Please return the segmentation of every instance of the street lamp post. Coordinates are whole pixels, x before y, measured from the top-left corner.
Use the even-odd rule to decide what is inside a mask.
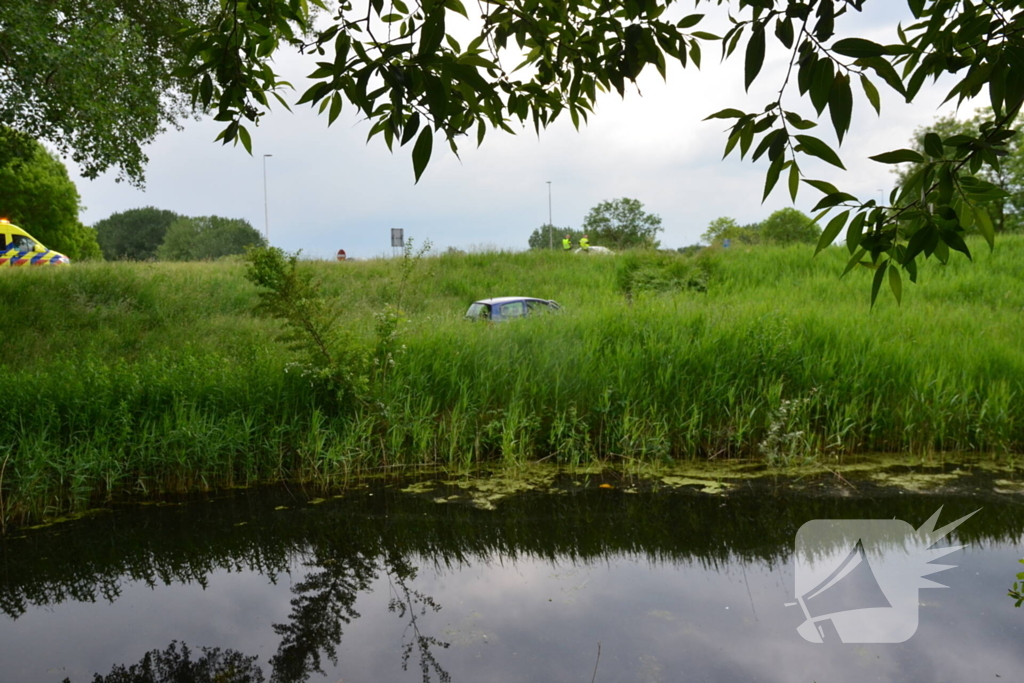
[[[549,249],[553,249],[553,235],[552,214],[551,191],[551,181],[546,181],[548,185],[549,203]]]
[[[267,187],[266,158],[274,156],[271,154],[263,154],[263,175],[264,183],[265,217],[265,237],[269,247],[269,215],[268,210]]]

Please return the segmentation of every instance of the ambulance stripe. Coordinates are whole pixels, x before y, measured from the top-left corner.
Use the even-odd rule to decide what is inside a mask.
[[[49,259],[46,259],[46,255],[50,253],[48,249],[46,252],[42,252],[31,259],[31,265],[46,265]]]

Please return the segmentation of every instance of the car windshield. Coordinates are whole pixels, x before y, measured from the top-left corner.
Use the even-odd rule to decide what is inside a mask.
[[[465,317],[473,319],[481,319],[485,320],[490,318],[490,306],[487,304],[477,302],[470,305]]]

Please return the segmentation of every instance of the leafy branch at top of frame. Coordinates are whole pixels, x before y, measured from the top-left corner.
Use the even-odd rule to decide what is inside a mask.
[[[401,0],[371,0],[365,16],[350,19],[351,4],[342,3],[332,25],[318,32],[312,44],[295,36],[311,26],[299,0],[256,0],[245,5],[244,20],[230,24],[238,39],[228,40],[223,29],[209,30],[193,25],[186,34],[198,61],[180,73],[194,78],[196,103],[217,108],[216,119],[228,123],[219,138],[225,142],[240,141],[251,153],[251,140],[242,122],[258,120],[269,93],[275,95],[289,84],[277,79],[261,46],[287,43],[325,55],[333,48],[334,60],[320,61],[311,76],[314,83],[297,101],[318,106],[332,124],[347,101],[373,122],[368,137],[381,135],[390,148],[414,142],[412,156],[414,172],[418,180],[431,157],[434,135],[442,135],[457,154],[459,138],[475,133],[479,145],[490,128],[513,132],[509,120],[531,121],[538,132],[566,111],[577,127],[591,113],[599,91],[615,90],[624,95],[625,82],[633,82],[647,64],[653,64],[665,77],[668,57],[700,66],[700,41],[718,38],[702,31],[684,32],[701,21],[702,14],[689,15],[674,23],[660,17],[672,2],[551,3],[540,0],[480,0],[483,28],[464,50],[447,30],[447,14],[469,16],[461,0],[435,0],[410,7]],[[501,66],[500,52],[522,51],[529,73],[514,77]],[[398,27],[397,34],[378,41],[371,28],[374,22]],[[283,13],[278,21],[268,21],[267,9],[279,4],[300,10]],[[239,7],[239,0],[230,0],[225,7]]]
[[[195,30],[198,102],[217,106],[217,118],[228,123],[220,138],[250,144],[242,120],[257,120],[267,95],[285,86],[268,65],[267,46],[288,43],[324,56],[311,76],[314,83],[298,100],[319,107],[333,123],[346,100],[372,122],[368,137],[382,136],[388,146],[412,144],[413,170],[418,180],[430,160],[435,137],[441,136],[457,154],[460,139],[475,132],[478,145],[490,128],[510,131],[509,121],[532,122],[537,131],[567,111],[575,126],[588,118],[600,91],[623,92],[651,64],[665,77],[668,60],[700,66],[702,41],[720,41],[724,58],[732,55],[745,35],[744,80],[748,88],[760,75],[771,33],[792,55],[778,98],[756,114],[730,108],[711,116],[737,119],[728,134],[727,153],[736,148],[756,161],[767,154],[766,197],[787,170],[791,198],[804,183],[825,193],[816,210],[838,210],[825,227],[828,245],[845,229],[847,247],[862,246],[868,259],[854,261],[887,274],[894,293],[900,299],[900,270],[916,280],[916,255],[947,257],[950,249],[965,251],[963,235],[974,229],[988,236],[989,219],[982,205],[997,192],[962,175],[978,164],[996,165],[1012,127],[1007,111],[1017,108],[1024,94],[1024,11],[1008,0],[980,3],[974,0],[908,0],[915,22],[897,29],[897,42],[884,45],[859,37],[836,37],[837,21],[864,7],[863,0],[740,0],[732,31],[721,37],[698,30],[702,13],[669,20],[666,12],[675,0],[578,1],[555,3],[544,0],[479,0],[483,27],[464,50],[450,33],[448,19],[469,14],[461,0],[422,0],[412,7],[403,0],[372,0],[356,12],[348,2],[340,5],[331,25],[314,33],[314,42],[304,42],[296,36],[312,32],[304,0],[227,0],[223,6],[237,13],[228,30]],[[948,96],[962,102],[986,93],[1000,118],[994,128],[971,140],[939,140],[936,160],[914,193],[898,187],[887,207],[860,201],[826,181],[804,177],[799,162],[811,156],[842,169],[844,164],[831,144],[808,131],[818,124],[782,105],[794,70],[800,97],[809,99],[819,118],[827,111],[840,145],[850,128],[854,104],[853,81],[856,77],[869,104],[881,114],[880,82],[911,102],[927,79],[951,73],[959,79]],[[505,71],[500,56],[510,53],[524,59],[515,70]],[[378,39],[376,26],[388,26],[387,39]],[[899,150],[873,157],[886,164]]]

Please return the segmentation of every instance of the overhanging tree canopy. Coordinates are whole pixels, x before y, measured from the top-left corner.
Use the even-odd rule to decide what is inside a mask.
[[[120,177],[141,184],[146,157],[141,148],[167,127],[174,125],[191,111],[187,88],[171,72],[187,61],[179,33],[184,21],[203,22],[218,2],[208,0],[6,0],[0,3],[0,124],[55,145],[63,154],[69,154],[82,167],[84,175],[91,178],[108,169],[116,168]]]
[[[471,16],[463,0],[371,0],[328,5],[324,0],[177,0],[198,12],[178,12],[187,28],[166,45],[175,83],[188,83],[194,106],[211,108],[225,125],[219,139],[251,148],[251,133],[244,124],[258,121],[274,97],[290,86],[275,73],[271,55],[286,43],[312,56],[312,84],[297,101],[317,106],[331,124],[347,102],[371,121],[370,136],[381,135],[389,146],[411,144],[415,176],[421,177],[438,138],[456,150],[464,135],[481,142],[490,129],[512,131],[511,122],[531,122],[538,130],[565,114],[578,126],[592,113],[599,91],[624,92],[646,67],[665,74],[669,61],[698,69],[704,54],[742,55],[746,87],[759,77],[768,49],[783,50],[790,66],[775,98],[750,111],[730,108],[711,115],[731,122],[725,150],[769,162],[764,190],[766,197],[781,180],[793,198],[804,183],[824,194],[816,209],[839,211],[826,223],[818,248],[824,248],[843,233],[851,255],[848,270],[862,264],[875,270],[872,301],[886,279],[899,300],[903,273],[916,280],[918,256],[948,259],[952,249],[970,255],[963,234],[975,229],[992,242],[994,230],[984,203],[1004,196],[1000,189],[975,175],[981,167],[999,165],[1024,97],[1024,12],[1018,0],[906,0],[915,22],[898,28],[885,44],[841,32],[847,15],[882,5],[859,0],[696,0],[697,12],[678,0],[565,0],[481,0],[473,7],[474,38],[459,41],[449,26],[450,18]],[[929,136],[924,151],[896,150],[871,157],[881,163],[921,162],[921,169],[894,190],[885,207],[873,200],[862,201],[826,181],[806,177],[799,164],[810,156],[844,168],[835,146],[809,131],[818,125],[792,110],[788,103],[794,95],[808,98],[820,118],[826,116],[840,144],[851,126],[854,87],[859,87],[881,115],[879,87],[887,87],[912,102],[927,82],[948,73],[954,78],[948,97],[959,102],[980,97],[995,111],[991,124],[976,135]],[[112,17],[126,16],[129,0],[60,0],[45,6],[117,8]],[[704,10],[729,12],[730,29],[720,36],[701,30]],[[0,81],[20,79],[23,64],[7,59]],[[93,139],[65,134],[76,149]],[[74,133],[86,125],[60,116]],[[149,0],[145,6],[168,6],[174,0]],[[15,24],[0,23],[1,41]],[[12,0],[11,6],[32,6],[35,0]],[[319,8],[323,20],[314,23],[310,7]],[[126,137],[146,141],[145,129]]]
[[[794,200],[803,182],[824,194],[814,211],[837,211],[826,224],[817,247],[822,250],[842,234],[852,255],[846,272],[861,264],[873,269],[872,302],[886,279],[897,299],[901,299],[903,272],[916,281],[918,256],[948,259],[952,249],[970,256],[963,234],[976,229],[992,244],[995,229],[983,203],[1003,196],[1001,189],[974,175],[983,165],[998,166],[1024,98],[1024,11],[1017,0],[907,0],[915,22],[898,28],[887,45],[839,32],[845,15],[865,10],[865,0],[697,0],[696,6],[729,6],[731,29],[719,36],[700,30],[703,13],[676,16],[681,3],[670,0],[597,1],[481,0],[478,33],[464,46],[450,34],[446,21],[457,15],[470,16],[462,0],[373,0],[357,6],[343,1],[328,23],[313,30],[305,0],[226,1],[214,24],[191,26],[192,55],[205,55],[202,66],[184,68],[181,73],[195,79],[194,98],[214,108],[226,125],[221,139],[251,145],[245,121],[258,119],[269,97],[283,87],[267,58],[282,40],[316,56],[313,84],[297,101],[317,105],[332,123],[347,101],[372,121],[371,136],[382,135],[389,147],[412,143],[415,177],[421,177],[438,136],[456,150],[461,137],[471,134],[481,143],[489,129],[510,130],[509,121],[531,122],[538,130],[565,113],[578,126],[591,113],[599,91],[623,92],[647,66],[665,75],[668,60],[698,68],[703,54],[713,48],[724,57],[742,54],[746,88],[758,78],[769,46],[789,54],[789,68],[776,98],[751,112],[731,108],[710,115],[731,121],[725,152],[769,160],[764,191],[766,198],[782,178]],[[871,157],[881,163],[919,162],[922,168],[893,191],[887,205],[861,200],[826,181],[805,177],[799,164],[808,156],[844,168],[834,146],[808,131],[818,125],[786,107],[792,91],[809,99],[820,118],[826,113],[840,145],[851,124],[854,86],[861,87],[874,109],[881,115],[879,86],[890,88],[912,102],[927,81],[945,74],[955,75],[948,98],[962,102],[984,95],[995,113],[992,124],[975,135],[929,136],[924,153],[901,149]]]

